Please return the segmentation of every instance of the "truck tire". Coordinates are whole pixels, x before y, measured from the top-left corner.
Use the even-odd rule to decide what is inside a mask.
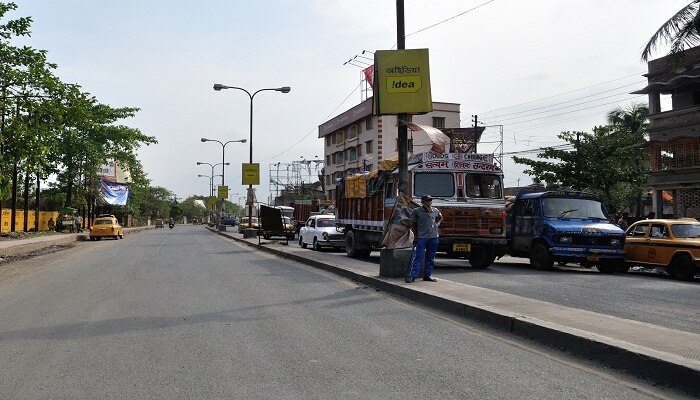
[[[531,249],[530,260],[530,264],[536,268],[543,270],[547,270],[552,269],[554,263],[553,258],[546,244],[542,243],[538,243]]]
[[[361,258],[370,256],[371,249],[358,249],[357,239],[354,231],[351,230],[346,233],[345,239],[345,247],[347,256],[354,258]]]
[[[487,248],[478,248],[480,249],[475,249],[469,254],[468,259],[469,263],[473,268],[482,269],[488,268],[492,264],[495,259],[495,255],[494,255],[492,250]]]

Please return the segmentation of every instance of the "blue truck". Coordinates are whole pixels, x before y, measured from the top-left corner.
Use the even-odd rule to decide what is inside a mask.
[[[507,249],[503,249],[499,256],[507,254],[516,257],[528,257],[532,266],[541,269],[551,269],[555,263],[578,263],[586,267],[594,266],[600,271],[606,273],[625,271],[624,231],[610,222],[605,208],[599,198],[589,193],[577,191],[551,191],[539,192],[521,191],[517,195],[513,204],[509,209],[506,222]]]

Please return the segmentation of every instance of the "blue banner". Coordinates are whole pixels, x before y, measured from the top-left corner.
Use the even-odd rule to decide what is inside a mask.
[[[100,193],[102,198],[107,204],[114,205],[126,205],[130,192],[128,185],[122,184],[117,183],[104,180],[100,180]]]

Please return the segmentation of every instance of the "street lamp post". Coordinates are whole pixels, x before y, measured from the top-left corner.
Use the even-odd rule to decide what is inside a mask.
[[[253,100],[256,94],[263,91],[276,91],[284,93],[288,93],[292,90],[288,86],[276,88],[268,88],[260,89],[251,94],[248,90],[240,87],[229,86],[220,84],[214,84],[213,88],[215,91],[219,91],[223,89],[234,89],[243,91],[250,97],[250,118],[249,125],[250,129],[249,142],[249,163],[252,164],[253,162]],[[248,206],[248,228],[252,230],[252,209],[253,205],[252,200]],[[253,185],[249,183],[248,189],[249,193],[252,193]]]
[[[222,186],[224,186],[225,185],[224,176],[225,165],[229,165],[230,164],[225,162],[225,148],[227,144],[236,142],[241,143],[246,143],[248,139],[231,140],[226,142],[222,142],[218,140],[215,139],[201,138],[201,142],[216,142],[222,145]]]
[[[198,174],[198,177],[205,177],[209,179],[210,185],[209,184],[210,191],[209,196],[212,196],[213,194],[213,182],[214,178],[220,176],[218,175],[214,175],[210,176],[208,175]],[[212,209],[209,209],[209,218],[211,221],[213,211]]]
[[[197,162],[197,165],[208,165],[211,167],[212,187],[211,185],[212,190],[210,195],[213,196],[214,194],[213,186],[214,168],[219,165],[222,165],[222,171],[224,167],[224,165],[230,165],[230,163],[223,163],[225,162],[214,164],[203,162]],[[223,184],[223,170],[222,172],[222,186]],[[218,176],[220,175],[215,175]]]
[[[208,175],[198,174],[198,177],[204,177],[208,179],[210,184],[209,185],[209,196],[213,195],[212,194],[212,177]]]

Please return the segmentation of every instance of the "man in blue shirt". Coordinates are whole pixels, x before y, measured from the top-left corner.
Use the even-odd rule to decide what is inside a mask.
[[[438,281],[431,276],[434,265],[434,261],[439,241],[438,228],[444,217],[437,208],[432,207],[432,198],[429,194],[421,197],[421,206],[413,210],[412,217],[412,230],[414,234],[414,239],[415,255],[411,269],[404,280],[407,282],[413,282],[420,272],[421,266],[425,260],[425,268],[423,276],[423,280],[433,282]]]

